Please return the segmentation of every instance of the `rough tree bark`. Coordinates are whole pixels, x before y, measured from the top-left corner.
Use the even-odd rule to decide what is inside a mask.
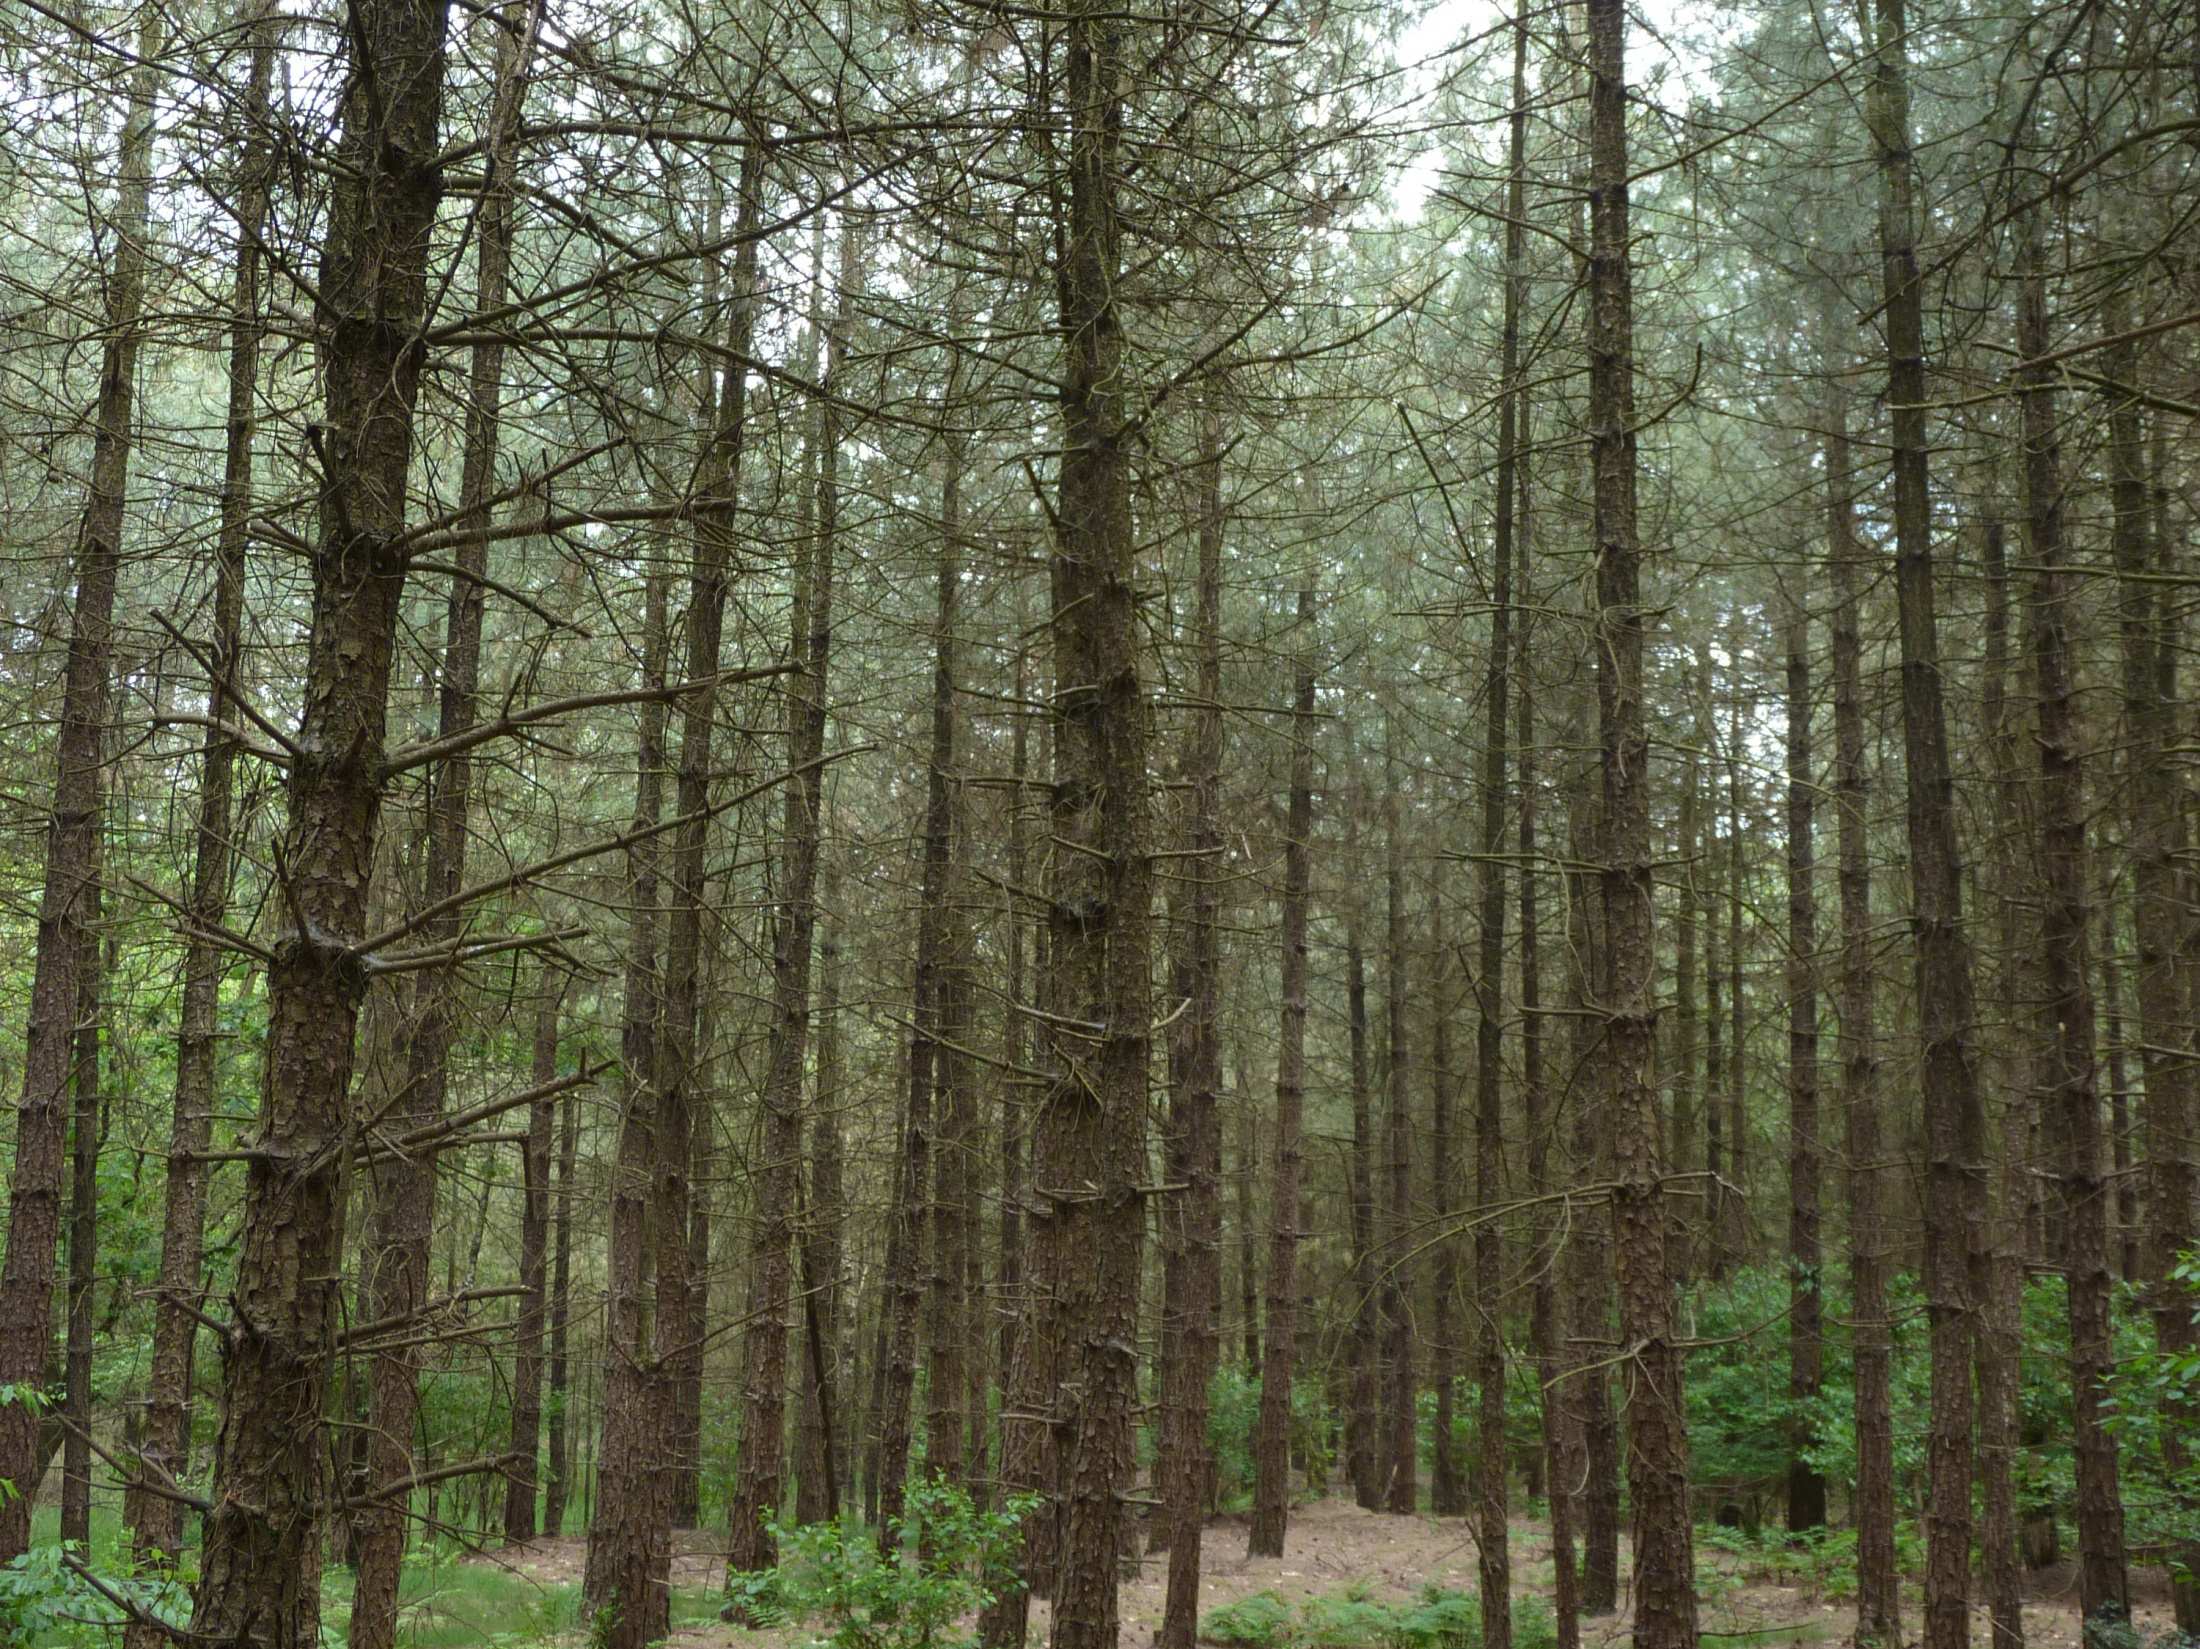
[[[1791,1532],[1820,1528],[1826,1521],[1826,1480],[1806,1457],[1817,1440],[1807,1416],[1824,1378],[1821,1204],[1816,858],[1814,841],[1816,788],[1811,721],[1813,712],[1808,615],[1797,597],[1785,622],[1786,704],[1787,946],[1789,1163],[1789,1401],[1795,1406],[1787,1489],[1787,1526]]]
[[[1217,413],[1201,413],[1198,460],[1198,560],[1193,627],[1197,642],[1196,698],[1182,771],[1190,790],[1184,877],[1186,916],[1175,974],[1176,993],[1186,1004],[1170,1049],[1175,1103],[1172,1130],[1180,1160],[1181,1210],[1175,1221],[1177,1291],[1167,1310],[1175,1325],[1172,1364],[1164,1372],[1175,1447],[1161,1462],[1170,1528],[1168,1574],[1159,1644],[1165,1649],[1192,1649],[1197,1637],[1203,1522],[1210,1472],[1207,1396],[1218,1355],[1221,1296],[1220,941],[1223,835],[1220,798],[1223,746],[1221,623],[1222,555],[1225,528],[1222,427]]]
[[[1395,756],[1395,719],[1385,715],[1386,934],[1385,991],[1387,1041],[1385,1157],[1387,1187],[1384,1214],[1382,1282],[1383,1374],[1387,1386],[1382,1411],[1385,1509],[1408,1516],[1417,1509],[1417,1424],[1414,1340],[1410,1310],[1412,1276],[1411,1144],[1412,1140],[1410,1046],[1408,1039],[1408,948],[1401,782]]]
[[[561,1535],[572,1472],[569,1361],[570,1343],[572,1219],[578,1143],[578,1090],[563,1095],[557,1170],[554,1255],[549,1293],[550,1352],[548,1369],[547,1452],[542,1530],[551,1539]]]
[[[1659,1104],[1656,1082],[1655,909],[1643,679],[1646,618],[1642,605],[1637,509],[1625,72],[1626,14],[1623,0],[1588,0],[1590,95],[1591,242],[1587,329],[1598,602],[1597,673],[1603,813],[1602,852],[1607,984],[1602,1012],[1615,1169],[1611,1212],[1625,1369],[1627,1482],[1634,1515],[1634,1640],[1641,1649],[1692,1649],[1697,1638],[1682,1352],[1674,1333],[1672,1283],[1666,1260]]]
[[[403,534],[428,298],[427,266],[442,184],[438,153],[447,13],[441,0],[362,0],[344,19],[345,77],[327,238],[317,288],[316,335],[325,402],[318,443],[320,534],[309,559],[313,595],[309,656],[289,781],[289,820],[277,858],[287,919],[270,968],[260,1130],[248,1170],[235,1319],[225,1346],[223,1412],[191,1630],[206,1640],[308,1649],[320,1642],[320,1546],[328,1499],[322,1408],[342,1275],[350,1085],[357,1019],[368,976],[360,954],[380,803],[388,693],[406,564]]]
[[[98,1168],[103,1120],[102,1069],[103,1008],[111,953],[105,944],[102,919],[103,851],[95,836],[90,915],[82,936],[87,951],[80,962],[72,1065],[71,1174],[66,1241],[67,1282],[62,1503],[59,1526],[60,1538],[88,1553],[91,1539],[93,1318],[98,1242]],[[94,804],[103,817],[106,803],[102,795]]]
[[[1983,1213],[1985,1131],[1973,1045],[1977,1019],[1972,964],[1963,929],[1961,882],[1935,609],[1922,285],[1916,254],[1917,223],[1907,70],[1908,0],[1873,0],[1863,28],[1875,47],[1866,109],[1879,177],[1879,232],[1887,344],[1905,755],[1926,1153],[1924,1265],[1931,1361],[1924,1649],[1962,1649],[1969,1641],[1972,1439],[1969,1254]]]
[[[1248,1541],[1250,1557],[1283,1557],[1291,1498],[1289,1433],[1297,1348],[1299,1208],[1308,974],[1307,929],[1311,863],[1313,756],[1316,676],[1313,646],[1314,600],[1312,589],[1301,588],[1297,600],[1298,653],[1295,667],[1281,925],[1281,1000],[1269,1258],[1266,1275],[1266,1334],[1255,1445],[1255,1493]]]
[[[552,1136],[558,1098],[550,1096],[530,1106],[523,1152],[523,1201],[519,1280],[523,1293],[517,1322],[510,1444],[503,1514],[504,1535],[510,1544],[531,1541],[536,1533],[538,1458],[542,1429],[543,1353],[546,1301],[546,1267],[550,1216]],[[545,1089],[556,1080],[563,981],[544,967],[534,1029],[532,1086]]]
[[[119,148],[119,193],[111,225],[114,253],[105,284],[105,319],[89,480],[80,531],[37,926],[9,1198],[5,1260],[0,1266],[0,1387],[43,1387],[51,1341],[51,1312],[61,1228],[63,1174],[81,973],[96,912],[101,773],[111,704],[111,630],[134,438],[134,406],[147,261],[146,248],[163,8],[148,3],[140,16],[138,58]],[[13,1488],[0,1502],[0,1565],[26,1551],[41,1467],[38,1418],[28,1403],[0,1403],[0,1480]]]
[[[1840,1065],[1847,1193],[1857,1469],[1852,1511],[1858,1532],[1857,1641],[1887,1649],[1900,1642],[1899,1576],[1894,1543],[1896,1507],[1893,1457],[1892,1324],[1888,1314],[1889,1236],[1883,1225],[1878,1043],[1876,1034],[1861,634],[1861,588],[1865,555],[1856,527],[1846,401],[1838,358],[1827,378],[1824,466],[1828,490],[1828,558],[1833,598],[1831,629],[1834,705],[1840,955],[1837,1059]]]
[[[140,1468],[129,1486],[124,1511],[140,1573],[179,1552],[183,1529],[183,1504],[158,1490],[188,1474],[189,1402],[202,1284],[207,1150],[216,1084],[219,998],[227,969],[227,950],[209,936],[222,924],[232,881],[231,837],[237,741],[231,733],[243,607],[245,560],[251,514],[260,345],[260,238],[267,216],[275,155],[267,122],[275,52],[275,8],[265,0],[249,0],[250,47],[241,115],[246,127],[236,186],[237,240],[232,278],[223,482],[216,544],[206,708],[212,724],[202,748],[192,874],[187,903],[196,933],[186,941],[151,1358]],[[160,1649],[161,1634],[148,1623],[134,1620],[125,1631],[125,1649]]]
[[[2039,816],[2044,1000],[2041,1005],[2051,1122],[2059,1148],[2059,1190],[2065,1225],[2081,1614],[2089,1617],[2105,1603],[2129,1607],[2117,1444],[2105,1425],[2111,1367],[2109,1211],[2095,1045],[2096,1016],[2088,954],[2091,922],[2086,835],[2088,820],[2079,719],[2054,366],[2036,361],[2051,349],[2042,228],[2034,211],[2024,232],[2024,276],[2019,304],[2018,339],[2025,472],[2027,552],[2036,570],[2031,614],[2038,699]]]

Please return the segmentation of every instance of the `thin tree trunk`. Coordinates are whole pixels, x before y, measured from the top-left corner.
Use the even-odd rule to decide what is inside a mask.
[[[1291,1499],[1290,1456],[1291,1387],[1296,1374],[1301,1130],[1304,1103],[1308,957],[1307,939],[1312,827],[1312,748],[1315,731],[1314,595],[1303,587],[1297,597],[1298,656],[1295,665],[1290,769],[1281,924],[1281,997],[1269,1260],[1266,1275],[1266,1335],[1255,1446],[1255,1490],[1248,1545],[1250,1557],[1283,1557]]]
[[[1879,224],[1892,428],[1896,570],[1903,685],[1903,716],[1926,1150],[1924,1267],[1931,1357],[1924,1649],[1962,1649],[1969,1642],[1972,1447],[1971,1294],[1966,1257],[1979,1246],[1986,1135],[1973,1048],[1977,1018],[1971,960],[1962,929],[1960,856],[1956,836],[1934,597],[1922,280],[1915,255],[1917,230],[1907,68],[1908,0],[1874,0],[1865,31],[1875,40],[1875,63],[1866,106],[1880,179]]]
[[[1425,963],[1430,1014],[1430,1166],[1432,1233],[1431,1381],[1434,1391],[1430,1508],[1437,1516],[1463,1516],[1470,1509],[1467,1482],[1454,1442],[1459,1360],[1458,1330],[1459,1258],[1457,1235],[1459,1168],[1454,1128],[1456,1085],[1450,1038],[1452,1000],[1442,872],[1438,866],[1432,890]]]
[[[674,808],[677,825],[668,857],[667,922],[655,1083],[658,1112],[654,1180],[656,1271],[655,1331],[668,1402],[663,1515],[673,1527],[689,1527],[700,1514],[700,1429],[691,1437],[681,1422],[681,1393],[700,1383],[704,1337],[702,1274],[689,1246],[698,1100],[708,1089],[700,1027],[718,688],[712,684],[682,697]],[[747,364],[756,328],[759,244],[763,207],[762,150],[752,143],[744,147],[736,188],[735,252],[724,316],[726,366],[717,372],[714,421],[693,482],[691,568],[684,631],[684,674],[690,681],[713,682],[721,669],[725,599],[742,547],[738,526],[743,459],[748,436]],[[801,1139],[784,1140],[774,1108],[780,1089],[767,1077],[764,1169],[759,1177],[758,1241],[783,1245],[792,1202],[787,1188]],[[774,1468],[783,1458],[783,1439],[759,1448],[745,1426],[740,1471]],[[734,1526],[739,1531],[745,1504],[737,1490]],[[669,1585],[669,1568],[654,1583]]]
[[[1408,950],[1401,783],[1395,757],[1395,719],[1385,715],[1386,910],[1385,981],[1387,1043],[1385,1152],[1387,1186],[1381,1292],[1384,1347],[1382,1366],[1387,1385],[1382,1421],[1385,1434],[1378,1456],[1385,1464],[1385,1509],[1408,1516],[1417,1509],[1417,1390],[1410,1302],[1412,1266],[1410,1047],[1407,1034]]]
[[[1611,1220],[1622,1339],[1627,1358],[1627,1481],[1634,1517],[1634,1640],[1640,1649],[1694,1649],[1696,1616],[1682,1353],[1674,1334],[1672,1281],[1667,1266],[1656,1064],[1655,907],[1643,690],[1644,632],[1637,526],[1625,68],[1626,13],[1622,0],[1589,0],[1591,238],[1588,329],[1598,606],[1597,674],[1603,801],[1603,889],[1609,984],[1602,1008],[1615,1169]]]
[[[101,1045],[107,969],[101,922],[102,849],[95,835],[90,917],[82,936],[86,950],[79,967],[72,1078],[71,1179],[68,1226],[63,1471],[60,1538],[89,1555],[91,1535],[93,1309],[98,1247],[98,1166],[102,1132]]]
[[[1259,1294],[1258,1231],[1254,1215],[1259,1137],[1257,1114],[1252,1101],[1253,1092],[1240,1048],[1237,1055],[1236,1107],[1236,1164],[1232,1179],[1234,1188],[1241,1367],[1246,1376],[1257,1378],[1262,1362],[1262,1348]]]
[[[515,1460],[507,1473],[502,1525],[507,1543],[531,1542],[536,1532],[537,1462],[542,1429],[543,1339],[545,1318],[552,1137],[557,1102],[554,1096],[531,1105],[523,1151],[523,1200],[519,1285],[524,1290],[516,1332],[510,1451]],[[534,1029],[532,1084],[543,1088],[556,1080],[562,983],[544,967]]]
[[[550,1347],[547,1414],[547,1460],[542,1529],[546,1538],[561,1536],[572,1471],[570,1396],[571,1272],[572,1220],[578,1140],[578,1090],[563,1095],[557,1167],[554,1255],[549,1295]]]
[[[119,148],[120,194],[111,228],[115,252],[105,285],[105,322],[90,474],[80,531],[38,916],[9,1197],[5,1259],[0,1268],[0,1388],[45,1389],[62,1212],[63,1173],[80,985],[98,898],[96,858],[106,731],[111,711],[112,627],[134,437],[134,404],[146,268],[155,96],[158,86],[163,8],[148,3],[140,16],[137,62]],[[25,1552],[41,1470],[38,1417],[25,1401],[0,1403],[0,1479],[15,1487],[0,1503],[0,1565]]]
[[[1787,1524],[1791,1532],[1820,1528],[1826,1522],[1826,1480],[1806,1456],[1818,1441],[1809,1415],[1824,1378],[1822,1266],[1816,859],[1814,838],[1817,780],[1814,771],[1808,617],[1797,599],[1785,622],[1787,811],[1789,1226],[1789,1398],[1794,1414],[1787,1492]]]
[[[1382,1504],[1379,1404],[1381,1340],[1376,1259],[1374,1252],[1374,1138],[1371,1118],[1365,958],[1358,921],[1358,894],[1349,892],[1346,924],[1348,1023],[1351,1080],[1350,1205],[1352,1260],[1348,1286],[1351,1315],[1348,1350],[1346,1435],[1356,1502],[1364,1509],[1377,1510]],[[1357,873],[1359,793],[1355,785],[1352,802],[1354,823],[1347,851]]]
[[[1211,1466],[1208,1438],[1208,1389],[1217,1361],[1221,1296],[1220,943],[1223,834],[1220,797],[1223,744],[1221,637],[1222,556],[1224,535],[1223,438],[1219,415],[1210,410],[1201,413],[1198,461],[1198,561],[1194,624],[1198,648],[1196,697],[1182,772],[1191,787],[1185,861],[1186,917],[1174,984],[1185,1005],[1171,1048],[1175,1106],[1172,1122],[1182,1167],[1182,1211],[1177,1221],[1174,1357],[1163,1375],[1174,1420],[1174,1450],[1159,1462],[1171,1528],[1160,1649],[1191,1649],[1197,1638],[1203,1523]]]
[[[160,1489],[187,1476],[190,1438],[189,1402],[202,1282],[208,1147],[216,1088],[220,994],[228,968],[228,951],[208,936],[222,925],[230,894],[236,740],[229,734],[239,658],[246,553],[253,502],[253,464],[260,348],[260,240],[269,210],[274,151],[266,127],[275,53],[275,7],[266,0],[248,0],[250,46],[242,115],[247,131],[236,190],[237,238],[232,279],[224,463],[208,656],[207,712],[212,724],[202,748],[192,874],[187,903],[194,929],[184,959],[148,1397],[139,1468],[132,1478],[123,1508],[140,1574],[178,1555],[183,1531],[183,1506]],[[125,1630],[125,1649],[163,1649],[157,1628],[135,1620]]]
[[[1858,1533],[1857,1642],[1889,1649],[1900,1642],[1900,1580],[1894,1543],[1896,1512],[1893,1448],[1892,1328],[1887,1299],[1890,1237],[1884,1228],[1871,901],[1860,622],[1864,550],[1856,530],[1843,363],[1836,359],[1828,376],[1824,464],[1828,490],[1828,560],[1834,600],[1831,618],[1841,950],[1838,1026],[1847,1192],[1857,1473],[1851,1514]]]
[[[842,963],[842,885],[837,856],[825,870],[820,915],[814,1092],[809,1131],[809,1192],[802,1236],[805,1287],[814,1293],[814,1310],[826,1366],[824,1380],[803,1380],[798,1408],[797,1521],[805,1524],[828,1520],[838,1512],[837,1457],[850,1441],[844,1422],[840,1349],[845,1202],[842,1135],[842,1066],[839,1021]],[[827,1428],[832,1427],[833,1447],[827,1445]]]
[[[2027,553],[2036,567],[2032,622],[2037,677],[2043,980],[2053,1127],[2059,1138],[2061,1204],[2065,1220],[2081,1614],[2088,1617],[2105,1604],[2129,1607],[2117,1444],[2105,1425],[2113,1353],[2110,1328],[2109,1190],[2104,1175],[2089,948],[2091,917],[2086,845],[2087,807],[2075,695],[2077,691],[2054,369],[2042,364],[2020,372],[2027,496]],[[2051,348],[2042,229],[2034,212],[2024,234],[2025,272],[2019,306],[2018,351],[2029,362]]]
[[[791,619],[790,652],[802,667],[787,695],[788,768],[796,775],[785,790],[773,958],[772,1027],[763,1095],[762,1166],[758,1174],[743,1348],[742,1441],[730,1518],[729,1573],[769,1568],[778,1556],[768,1521],[781,1511],[785,1471],[787,1339],[802,1146],[802,1099],[809,1052],[812,968],[823,795],[822,755],[827,731],[838,531],[838,451],[842,433],[837,393],[825,396],[819,423],[815,533],[800,575]],[[841,224],[841,265],[824,371],[827,386],[836,384],[845,363],[858,252],[852,219]],[[735,324],[744,340],[752,334],[756,267],[752,253],[736,272],[736,303],[746,312]],[[751,235],[760,217],[761,179],[744,163],[740,214]]]

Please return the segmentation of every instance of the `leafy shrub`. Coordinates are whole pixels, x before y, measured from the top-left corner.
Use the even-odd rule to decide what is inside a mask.
[[[1199,1635],[1202,1641],[1251,1649],[1276,1649],[1295,1641],[1291,1606],[1279,1595],[1271,1591],[1258,1592],[1212,1611],[1200,1622]]]
[[[1037,1501],[1021,1496],[999,1512],[980,1512],[963,1492],[935,1477],[911,1484],[902,1516],[891,1525],[884,1551],[867,1530],[831,1522],[792,1527],[773,1525],[782,1558],[774,1570],[733,1577],[728,1587],[728,1618],[747,1618],[751,1624],[778,1624],[801,1616],[821,1619],[833,1649],[970,1649],[976,1638],[960,1624],[990,1603],[1007,1587],[1021,1584],[1012,1569],[1019,1523]]]

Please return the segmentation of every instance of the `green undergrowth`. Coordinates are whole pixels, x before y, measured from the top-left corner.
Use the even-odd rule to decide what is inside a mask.
[[[1377,1599],[1368,1585],[1363,1584],[1293,1602],[1272,1591],[1256,1593],[1210,1612],[1200,1623],[1201,1640],[1230,1649],[1479,1649],[1481,1642],[1480,1604],[1474,1594],[1428,1586],[1410,1600]],[[1549,1649],[1556,1641],[1555,1622],[1544,1602],[1519,1598],[1513,1605],[1514,1649]]]

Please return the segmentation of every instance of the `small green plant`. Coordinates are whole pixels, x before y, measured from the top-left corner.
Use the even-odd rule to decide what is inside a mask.
[[[1481,1617],[1478,1599],[1472,1594],[1431,1586],[1424,1588],[1417,1602],[1397,1615],[1390,1641],[1398,1649],[1477,1649],[1481,1641]]]
[[[936,1478],[911,1485],[902,1516],[891,1525],[883,1546],[867,1531],[832,1522],[772,1528],[782,1556],[776,1569],[732,1577],[727,1596],[728,1617],[762,1625],[813,1616],[824,1623],[831,1649],[970,1649],[976,1638],[964,1623],[1019,1581],[1013,1570],[1020,1521],[1038,1502],[1021,1496],[999,1512],[981,1512],[961,1490]]]
[[[1200,1623],[1199,1636],[1205,1642],[1251,1649],[1277,1649],[1293,1640],[1293,1620],[1291,1606],[1279,1595],[1271,1591],[1255,1593],[1210,1612]]]

